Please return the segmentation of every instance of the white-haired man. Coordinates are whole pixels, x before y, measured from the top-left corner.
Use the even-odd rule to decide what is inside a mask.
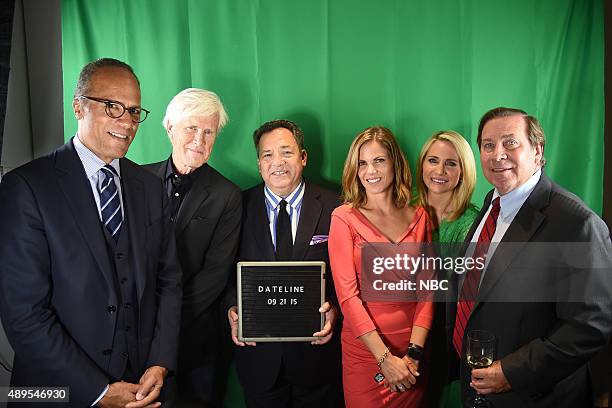
[[[237,186],[207,164],[217,136],[229,119],[223,105],[215,93],[203,89],[189,88],[177,94],[169,103],[163,124],[174,148],[169,159],[146,167],[164,180],[171,203],[177,246],[178,259],[183,271],[183,286],[184,290],[177,376],[178,391],[175,406],[190,406],[221,407],[224,385],[226,378],[227,357],[220,352],[226,331],[219,326],[223,323],[219,314],[219,299],[233,267],[238,243],[242,212],[241,193]]]

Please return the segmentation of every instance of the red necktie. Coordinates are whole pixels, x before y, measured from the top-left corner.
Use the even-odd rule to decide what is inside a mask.
[[[458,303],[453,336],[453,344],[457,354],[461,357],[463,337],[469,318],[474,306],[475,300],[477,295],[482,274],[482,269],[478,268],[473,268],[468,271],[463,283]],[[500,198],[498,197],[493,200],[491,209],[479,236],[472,258],[485,258],[487,253],[496,228],[496,223],[500,210]]]

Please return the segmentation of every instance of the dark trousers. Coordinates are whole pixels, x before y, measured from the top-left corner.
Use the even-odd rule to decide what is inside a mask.
[[[219,365],[215,368],[214,361],[209,366],[205,366],[194,368],[188,372],[183,372],[179,377],[173,376],[166,379],[164,386],[166,390],[163,407],[168,408],[222,408],[228,373],[226,368]]]
[[[174,376],[167,378],[164,387],[166,391],[163,408],[223,408],[231,357],[232,359],[233,343],[227,334],[230,330],[226,315],[214,304],[209,310],[206,316],[201,316],[197,328],[181,333],[182,339],[179,351],[179,358],[177,371]],[[195,338],[199,340],[190,341]]]
[[[260,392],[245,389],[245,400],[248,408],[310,408],[314,407],[321,408],[339,408],[344,407],[344,402],[341,384],[338,383],[309,386],[297,384],[291,384],[287,379],[283,369],[281,369],[277,381],[271,389]]]

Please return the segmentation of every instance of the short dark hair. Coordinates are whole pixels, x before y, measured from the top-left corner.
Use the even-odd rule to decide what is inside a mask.
[[[287,120],[273,120],[265,123],[255,130],[253,134],[253,139],[258,156],[259,154],[259,143],[261,138],[264,134],[272,131],[279,128],[284,128],[290,131],[294,137],[298,146],[300,151],[304,150],[304,137],[303,132],[298,125],[291,121]]]
[[[75,99],[80,96],[85,95],[88,93],[92,76],[101,68],[112,67],[124,69],[131,73],[134,77],[140,86],[140,83],[138,78],[130,65],[119,60],[111,58],[102,58],[90,62],[84,66],[79,75],[74,94]]]
[[[504,117],[519,116],[523,117],[525,123],[527,135],[531,145],[534,149],[537,145],[541,145],[544,152],[546,140],[544,132],[538,120],[533,116],[529,115],[524,111],[519,109],[503,107],[497,107],[486,112],[481,119],[479,124],[477,138],[477,142],[479,149],[481,148],[482,132],[486,123],[496,118]],[[546,160],[543,155],[540,163],[542,167],[546,164]]]

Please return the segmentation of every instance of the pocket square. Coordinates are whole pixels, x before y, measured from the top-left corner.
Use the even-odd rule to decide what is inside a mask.
[[[328,241],[328,235],[314,235],[311,240],[309,244],[310,246],[326,242]]]

